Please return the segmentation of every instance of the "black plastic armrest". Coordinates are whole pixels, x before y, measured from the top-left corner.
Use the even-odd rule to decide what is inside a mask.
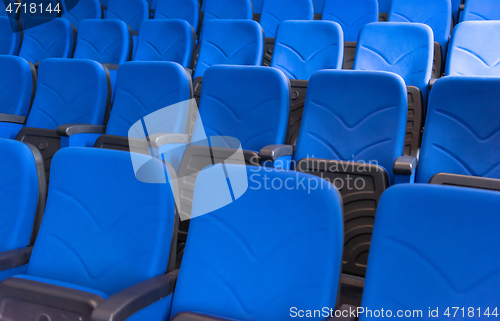
[[[184,68],[187,73],[191,76],[193,75],[193,70],[189,68]]]
[[[224,321],[229,319],[224,319],[212,316],[191,312],[181,312],[173,317],[171,321]]]
[[[347,321],[357,321],[358,319],[357,314],[358,308],[354,306],[345,304],[344,304],[340,306],[340,307],[336,312],[334,316],[332,316],[326,320]]]
[[[32,246],[28,247],[22,248],[8,251],[0,252],[0,271],[4,271],[25,265],[29,263],[30,256],[33,248]]]
[[[431,90],[435,83],[438,79],[434,78],[433,78],[429,80],[428,89]]]
[[[160,134],[155,134],[148,136],[148,140],[150,143],[152,147],[157,148],[167,144],[186,144],[190,143],[191,137],[191,135],[185,134],[177,134],[179,133],[171,134],[166,134],[158,133]]]
[[[115,294],[104,301],[94,310],[91,316],[91,321],[121,321],[125,320],[137,312],[158,301],[172,294],[178,277],[179,270],[175,270],[171,272],[145,281],[130,287]]]
[[[57,127],[56,131],[59,136],[63,136],[68,137],[77,134],[104,134],[106,129],[106,126],[101,125],[79,124],[66,124]]]
[[[445,185],[458,186],[472,188],[491,190],[496,191],[500,191],[500,179],[486,178],[466,175],[462,175],[446,173],[438,173],[431,177],[429,184]]]
[[[460,4],[459,9],[459,11],[463,11],[465,8],[465,4]]]
[[[114,70],[114,71],[118,70],[118,69],[120,65],[118,64],[106,63],[101,64],[107,69],[110,70]]]
[[[25,124],[26,122],[27,117],[17,115],[0,113],[0,122],[6,122],[20,124]]]
[[[270,161],[274,162],[275,161],[279,158],[285,156],[292,156],[294,151],[293,146],[289,145],[268,145],[260,150],[259,154],[261,158],[261,161],[265,162],[266,161]]]
[[[417,158],[412,156],[399,156],[394,163],[393,172],[396,175],[402,175],[411,176],[416,168],[417,166]]]

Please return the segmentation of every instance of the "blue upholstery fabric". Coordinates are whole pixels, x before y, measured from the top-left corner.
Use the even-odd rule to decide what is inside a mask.
[[[497,147],[500,137],[500,110],[499,106],[500,96],[500,82],[497,78],[485,77],[449,77],[437,80],[431,92],[419,163],[416,180],[426,184],[433,175],[441,172],[495,178],[500,178],[500,152]]]
[[[428,88],[428,83],[431,77],[433,62],[434,43],[432,30],[429,26],[418,23],[400,23],[386,22],[384,23],[372,23],[365,26],[361,30],[359,39],[353,68],[356,70],[376,70],[393,72],[401,76],[404,80],[407,86],[415,86],[422,92],[424,104],[427,100]]]
[[[54,19],[48,18],[29,18],[24,25],[25,29],[23,36],[23,42],[19,54],[19,56],[28,60],[34,64],[48,58],[72,58],[74,47],[74,37],[73,28],[71,24],[68,20],[59,18]]]
[[[228,136],[238,139],[243,149],[257,151],[268,145],[277,144],[284,144],[286,135],[289,109],[289,82],[286,76],[279,70],[267,67],[229,66],[216,66],[208,69],[204,77],[200,103],[200,117],[197,118],[192,138],[193,142],[204,140],[208,136]]]
[[[134,56],[134,61],[169,61],[178,63],[186,68],[190,68],[192,58],[194,43],[194,35],[193,30],[190,24],[184,20],[175,20],[177,19],[165,20],[150,20],[142,22],[139,32],[138,42],[136,52]]]
[[[118,19],[123,21],[133,30],[138,31],[141,23],[145,20],[149,19],[149,6],[147,0],[109,0],[106,19]]]
[[[107,105],[108,91],[107,77],[104,67],[100,64],[91,60],[73,59],[61,59],[51,58],[43,61],[40,65],[38,71],[38,79],[36,95],[27,121],[26,126],[50,129],[55,129],[60,125],[73,123],[88,124],[102,124]]]
[[[311,0],[313,1],[314,11],[315,14],[322,14],[325,2],[327,1],[323,0]]]
[[[24,59],[14,56],[6,56],[0,55],[0,69],[3,75],[0,79],[0,101],[2,102],[0,105],[0,113],[11,114],[23,116],[28,116],[33,90],[33,74],[29,63]]]
[[[2,237],[0,240],[0,252],[10,250],[22,248],[28,246],[31,238],[38,201],[38,195],[39,191],[37,170],[33,154],[28,146],[24,143],[8,139],[0,138],[0,148],[2,152],[0,154],[0,186],[1,191],[0,196],[0,234]]]
[[[77,43],[74,55],[74,58],[90,59],[102,63],[121,64],[130,59],[132,46],[130,33],[127,25],[123,21],[110,19],[110,20],[87,19],[81,22],[78,32]]]
[[[446,71],[446,75],[451,75],[456,76],[460,75],[493,76],[500,76],[500,21],[469,21],[458,24],[454,29],[452,39],[451,38]]]
[[[474,307],[475,311],[474,319],[488,319],[482,316],[487,307],[498,305],[497,286],[500,282],[498,255],[492,254],[498,252],[500,220],[498,209],[500,205],[500,194],[496,192],[447,186],[439,186],[424,184],[402,184],[391,188],[384,193],[379,203],[372,239],[363,295],[362,306],[373,311],[377,309],[392,310],[394,317],[397,310],[414,310],[422,309],[423,317],[415,317],[410,319],[428,319],[429,307],[433,310],[439,309],[439,319],[444,319],[443,314],[449,307],[452,316],[455,311],[452,307]],[[362,315],[359,320],[375,320]],[[408,206],[408,200],[412,200],[412,206]],[[466,319],[469,311],[465,308]],[[482,315],[478,318],[478,308]]]
[[[493,0],[467,0],[465,4],[465,8],[461,15],[460,19],[461,21],[482,20],[500,20],[500,2]]]
[[[179,19],[186,20],[193,28],[195,32],[198,27],[200,11],[199,4],[198,0],[185,0],[181,1],[173,0],[160,0],[157,4],[155,11],[155,15],[154,19]]]
[[[451,0],[393,0],[393,1],[389,17],[389,22],[408,22],[423,23],[431,27],[434,35],[434,41],[439,43],[442,47],[444,58],[447,51],[448,43],[452,21]]]
[[[395,179],[392,170],[395,159],[402,155],[403,151],[407,113],[407,96],[405,84],[401,77],[388,72],[366,71],[335,71],[320,71],[313,75],[309,82],[301,127],[294,156],[296,161],[305,158],[316,158],[371,163],[376,163],[387,171],[391,182]]]
[[[203,21],[205,25],[205,23],[211,20],[218,19],[252,19],[253,15],[252,9],[252,5],[250,0],[205,0],[206,2]]]
[[[174,295],[171,316],[183,311],[193,311],[234,320],[283,320],[293,306],[299,309],[320,309],[324,307],[335,306],[343,242],[343,225],[340,199],[335,189],[326,181],[308,174],[259,168],[246,168],[250,178],[248,189],[235,202],[202,216],[191,219],[189,235]],[[222,192],[217,183],[228,185],[219,177],[224,177],[222,165],[217,165],[200,173],[197,178],[194,195],[193,211],[195,215]],[[270,181],[290,184],[293,188],[270,189]],[[309,193],[306,186],[297,184],[300,179],[319,187]],[[242,169],[237,165],[226,165],[225,170],[229,173]],[[263,188],[267,178],[268,189]]]
[[[461,0],[451,0],[452,4],[452,12],[454,20],[454,22],[456,25],[459,21],[458,22],[460,8]]]
[[[358,40],[359,33],[362,27],[366,24],[378,21],[379,17],[377,2],[377,0],[352,0],[348,1],[338,0],[326,0],[322,16],[322,20],[335,21],[341,25],[344,35],[344,41],[355,42]]]
[[[391,9],[392,1],[394,0],[378,0],[378,2],[379,12],[384,13],[389,13]]]
[[[62,17],[72,23],[75,28],[78,28],[81,21],[85,19],[101,19],[103,15],[102,10],[101,3],[97,0],[64,0],[66,10]]]
[[[0,55],[18,55],[21,43],[21,33],[17,21],[12,18],[6,17],[8,16],[0,17]]]
[[[205,23],[203,29],[203,33],[200,43],[200,50],[193,78],[202,77],[206,69],[213,65],[225,64],[226,65],[253,65],[257,66],[261,65],[263,57],[263,42],[264,42],[262,30],[257,22],[249,20],[215,20]]]
[[[110,116],[106,130],[106,134],[122,136],[128,136],[128,132],[132,125],[146,116],[158,110],[191,98],[191,82],[190,78],[183,68],[177,64],[169,62],[129,62],[122,65],[119,69],[117,75],[117,84],[114,104]],[[166,127],[170,129],[169,133],[185,133],[188,120],[188,114],[172,114],[170,119],[162,119],[162,130]],[[147,128],[152,133],[157,133],[153,128]]]
[[[33,17],[40,17],[53,18],[60,17],[62,13],[63,8],[59,0],[21,0],[21,6],[19,9],[19,22],[24,26],[25,22],[29,19]],[[31,8],[36,8],[35,12],[32,11]]]
[[[149,184],[140,182],[134,173],[129,153],[111,150],[87,148],[64,148],[57,153],[52,161],[51,180],[47,204],[41,228],[30,259],[27,275],[60,281],[90,288],[110,295],[125,288],[148,279],[165,273],[167,264],[172,236],[175,206],[171,189],[169,184]],[[153,177],[165,177],[164,166],[162,162],[144,155],[133,155],[141,162],[148,162],[147,174]]]
[[[258,14],[260,14],[262,11],[263,6],[264,2],[264,0],[253,0],[252,3],[253,13]]]
[[[297,79],[308,80],[313,73],[322,69],[342,69],[344,48],[343,43],[343,34],[340,25],[334,22],[326,21],[285,21],[278,26],[277,36],[275,41],[271,66],[280,69],[291,79]]]
[[[260,19],[260,23],[265,33],[265,37],[269,38],[273,38],[276,36],[277,28],[282,21],[291,20],[313,20],[314,11],[312,0],[265,0]]]

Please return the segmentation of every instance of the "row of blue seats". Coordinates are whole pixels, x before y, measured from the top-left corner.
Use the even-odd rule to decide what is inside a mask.
[[[2,224],[2,236],[0,259],[0,312],[4,320],[51,320],[134,321],[175,320],[179,321],[234,320],[284,320],[305,316],[318,320],[370,320],[379,318],[381,313],[390,317],[426,318],[432,308],[442,320],[451,306],[462,306],[469,317],[482,320],[498,314],[498,255],[498,241],[500,193],[469,188],[420,184],[402,184],[387,190],[380,199],[362,301],[362,308],[337,305],[344,236],[341,196],[325,180],[308,174],[236,165],[217,165],[203,171],[197,176],[194,197],[194,213],[180,270],[175,268],[175,246],[178,220],[171,186],[166,183],[147,184],[137,178],[156,180],[165,176],[165,164],[149,156],[118,151],[86,148],[67,148],[56,153],[46,207],[40,204],[36,219],[35,214],[44,180],[39,180],[36,151],[23,143],[0,139],[2,176],[13,180],[12,185],[2,179]],[[223,192],[220,174],[240,172],[249,177],[248,188],[231,203],[205,214],[205,210]],[[288,188],[264,188],[266,181],[286,183]],[[136,175],[132,166],[131,156],[144,165]],[[31,233],[37,222],[40,227],[38,233]],[[5,242],[9,242],[13,249],[6,252]],[[415,201],[413,206],[407,206],[408,200]]]

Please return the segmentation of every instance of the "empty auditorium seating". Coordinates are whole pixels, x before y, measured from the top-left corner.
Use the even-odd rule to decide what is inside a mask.
[[[141,23],[145,20],[149,19],[149,6],[147,0],[109,0],[107,8],[107,14],[106,19],[118,19],[123,21],[134,31],[138,31]]]
[[[101,2],[97,0],[63,0],[65,5],[65,11],[62,16],[62,18],[66,19],[73,24],[74,28],[78,28],[80,22],[85,19],[101,19],[103,16],[103,12]]]
[[[500,194],[488,191],[442,186],[402,184],[391,188],[383,195],[379,205],[363,294],[362,306],[372,314],[363,313],[358,320],[373,320],[373,310],[393,311],[393,319],[397,311],[410,309],[410,319],[427,319],[429,314],[442,316],[449,312],[452,317],[456,310],[452,307],[474,306],[473,319],[489,319],[484,314],[487,308],[493,306],[487,313],[491,313],[498,303],[496,286],[500,281],[498,270],[498,257],[484,253],[496,253],[498,249],[500,223],[497,209],[500,204]],[[464,316],[468,319],[469,311],[465,307]],[[412,200],[412,206],[408,206],[407,200]],[[420,308],[420,316],[415,315]]]
[[[28,60],[34,64],[48,58],[70,58],[73,56],[75,31],[69,20],[58,18],[54,19],[50,18],[31,18],[26,21],[24,26],[25,30],[23,36],[23,42],[19,54],[19,56]]]
[[[500,36],[500,21],[467,21],[459,24],[454,28],[453,35],[451,39],[446,71],[446,75],[455,75],[500,76],[500,48],[499,44]]]
[[[239,197],[235,202],[202,216],[223,193],[230,193],[219,177],[226,171],[232,174],[246,168],[236,165],[218,165],[201,172],[196,181],[194,212],[181,268],[175,290],[171,313],[175,320],[186,320],[204,314],[213,317],[241,320],[281,320],[290,315],[290,306],[306,309],[320,309],[324,306],[335,306],[340,272],[342,245],[342,217],[339,196],[335,190],[327,186],[327,182],[319,178],[300,173],[248,168],[248,174],[253,177],[243,195],[237,193],[240,182],[233,180],[233,189]],[[288,182],[295,186],[300,179],[320,187],[308,193],[306,186],[289,189],[272,189],[266,190],[263,186],[266,180],[271,181]]]
[[[19,21],[23,26],[26,21],[32,17],[40,17],[53,18],[60,17],[62,13],[63,9],[61,4],[59,0],[24,0],[20,1],[21,5],[19,8]]]
[[[0,17],[0,55],[17,55],[19,52],[22,36],[22,32],[19,25],[17,21],[12,18],[6,17],[8,16]]]
[[[33,146],[12,140],[0,138],[0,170],[2,179],[0,181],[0,206],[2,214],[0,218],[0,232],[2,236],[0,243],[0,252],[21,249],[33,244],[36,237],[45,206],[46,188],[45,172],[43,166],[43,161],[38,150]],[[14,272],[0,271],[0,280],[20,271]]]
[[[194,43],[195,42],[193,29],[187,21],[183,20],[173,19],[169,20],[165,19],[159,20],[148,20],[143,22],[140,27],[138,40],[137,49],[134,55],[134,61],[168,61],[175,62],[181,65],[185,68],[191,68]]]
[[[203,18],[203,23],[215,19],[253,19],[252,4],[250,0],[206,0]]]
[[[460,21],[483,20],[500,20],[500,2],[493,0],[467,0],[465,3],[465,7],[460,17]]]
[[[344,207],[346,231],[343,272],[349,274],[363,276],[365,271],[370,239],[369,229],[373,226],[377,202],[383,190],[396,181],[392,166],[398,157],[403,155],[407,110],[407,101],[405,84],[401,77],[392,73],[373,71],[345,71],[323,70],[314,74],[309,82],[302,122],[295,152],[296,170],[310,173],[325,178],[339,188],[344,200]],[[358,185],[348,186],[349,178]]]
[[[278,26],[277,36],[275,41],[272,61],[270,66],[280,69],[291,81],[292,102],[287,139],[288,144],[295,145],[300,125],[300,121],[305,100],[307,85],[307,81],[314,72],[323,69],[341,69],[343,58],[343,34],[340,25],[334,22],[328,21],[285,21]]]
[[[54,157],[54,169],[42,224],[30,257],[17,259],[28,266],[26,271],[0,282],[0,297],[3,317],[27,320],[36,318],[40,315],[52,320],[70,315],[76,319],[89,320],[92,310],[99,304],[103,304],[117,296],[132,292],[139,296],[151,286],[159,287],[164,284],[165,273],[173,270],[174,260],[170,260],[170,247],[176,233],[174,222],[175,206],[169,184],[146,184],[137,179],[130,160],[130,154],[119,151],[85,148],[65,148]],[[134,155],[145,164],[138,173],[139,177],[157,178],[165,175],[163,162],[144,155]],[[171,297],[164,299],[165,311],[170,305]],[[138,320],[153,320],[146,317]]]
[[[193,28],[195,32],[198,30],[200,15],[200,11],[199,4],[197,0],[186,0],[182,1],[172,0],[158,0],[156,6],[154,19],[179,19],[186,20]]]
[[[377,0],[353,0],[349,1],[337,0],[326,0],[325,2],[322,16],[322,20],[335,21],[341,25],[344,35],[344,56],[343,69],[352,69],[356,48],[356,44],[361,28],[366,24],[373,22],[377,22],[379,18],[378,11]]]
[[[500,151],[496,148],[500,135],[500,126],[498,121],[500,114],[498,103],[500,96],[500,83],[497,78],[489,77],[477,77],[451,76],[438,80],[435,84],[431,92],[419,163],[416,180],[422,183],[427,183],[435,174],[442,173],[455,174],[500,179]]]
[[[448,46],[448,41],[450,37],[450,31],[452,23],[451,0],[433,0],[419,1],[393,0],[389,18],[389,22],[414,22],[427,24],[433,30],[435,44],[434,51],[434,59],[433,78],[439,78],[444,70],[444,64]]]
[[[13,139],[26,121],[31,105],[32,100],[34,96],[36,87],[36,73],[34,65],[22,58],[15,56],[0,55],[0,68],[2,76],[0,79],[0,101],[2,102],[0,105],[0,137]]]
[[[271,62],[273,52],[274,40],[279,25],[282,21],[291,20],[313,20],[314,11],[312,1],[310,0],[265,0],[264,3],[260,19],[260,24],[264,30],[266,39],[265,42],[265,59],[264,64],[268,66]]]
[[[376,70],[394,72],[403,78],[408,88],[408,99],[409,109],[407,133],[407,139],[405,143],[405,154],[413,156],[417,155],[418,148],[421,135],[422,121],[427,103],[428,86],[432,71],[434,46],[432,29],[426,25],[418,23],[400,23],[388,22],[386,23],[372,23],[363,27],[360,33],[353,69],[358,70]]]

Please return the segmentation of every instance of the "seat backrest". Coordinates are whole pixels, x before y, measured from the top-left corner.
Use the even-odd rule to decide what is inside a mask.
[[[176,63],[168,62],[127,62],[120,67],[117,73],[117,80],[115,98],[105,134],[123,136],[127,136],[132,125],[146,116],[158,110],[186,100],[191,99],[191,80],[184,68]],[[168,129],[168,133],[185,133],[188,120],[188,114],[172,114],[170,119],[162,119],[162,130]],[[157,133],[154,128],[148,128],[148,132]]]
[[[145,0],[109,0],[106,19],[118,19],[124,21],[133,31],[138,31],[141,23],[145,20],[149,19],[149,3]]]
[[[311,0],[313,1],[314,13],[317,14],[321,14],[323,13],[324,3],[325,5],[325,0]]]
[[[251,20],[253,18],[252,5],[251,0],[205,0],[206,2],[204,14],[203,23],[205,23],[208,21],[216,19],[247,19]]]
[[[392,183],[394,176],[392,172],[393,163],[403,152],[407,114],[407,95],[404,81],[398,76],[392,73],[375,71],[344,71],[324,70],[314,74],[309,81],[304,112],[294,157],[296,161],[306,158],[313,158],[370,163],[382,166],[387,172]]]
[[[444,54],[446,54],[452,21],[451,0],[420,0],[416,1],[400,0],[393,0],[388,21],[393,22],[408,22],[423,23],[431,27],[434,35],[434,41],[438,42],[441,46]]]
[[[2,191],[0,194],[0,213],[2,213],[1,219],[0,230],[2,237],[0,241],[0,251],[5,251],[22,248],[28,246],[31,238],[38,206],[39,180],[35,158],[31,149],[24,143],[13,140],[0,138],[0,175],[2,178],[0,181],[0,187]],[[45,184],[45,179],[39,183]]]
[[[19,57],[13,56],[0,55],[0,68],[2,75],[0,78],[0,101],[2,102],[0,105],[0,113],[24,116],[24,117],[28,116],[36,84],[36,72],[31,64],[24,59]]]
[[[73,54],[75,30],[69,21],[65,19],[59,18],[54,19],[50,18],[39,18],[35,17],[27,20],[25,24],[25,29],[23,37],[23,42],[19,54],[19,56],[28,60],[34,64],[48,58],[71,58]]]
[[[262,10],[260,21],[261,26],[264,30],[266,38],[273,38],[276,36],[277,28],[282,21],[291,20],[313,20],[314,16],[314,12],[312,0],[265,0]]]
[[[264,0],[253,0],[252,3],[253,13],[256,14],[260,14],[262,12],[262,8],[264,3]]]
[[[382,308],[386,311],[393,311],[393,318],[398,310],[406,311],[411,306],[410,314],[405,314],[412,319],[427,319],[431,309],[434,316],[447,312],[455,313],[454,306],[473,306],[475,310],[474,319],[484,319],[482,314],[489,307],[494,306],[498,303],[497,286],[500,282],[498,256],[500,237],[500,217],[497,212],[500,205],[500,193],[496,192],[469,188],[420,184],[400,184],[388,189],[382,196],[378,206],[376,222],[374,227],[363,294],[362,305],[367,310],[375,311]],[[358,320],[371,320],[376,319],[363,313]],[[408,200],[412,200],[412,205],[408,206]],[[482,315],[477,317],[479,309]],[[469,312],[466,307],[465,316]]]
[[[196,32],[199,24],[199,19],[200,11],[199,4],[198,0],[185,0],[181,1],[173,0],[159,0],[156,6],[154,19],[179,19],[186,20],[193,28]]]
[[[137,48],[134,57],[134,61],[169,61],[178,63],[187,68],[191,67],[194,44],[194,34],[193,29],[187,21],[174,19],[169,20],[164,19],[162,20],[148,20],[143,22],[140,27]]]
[[[326,0],[325,3],[322,16],[322,20],[334,21],[341,25],[344,35],[344,41],[355,42],[358,40],[359,32],[364,25],[373,22],[377,22],[379,18],[377,0],[352,0],[348,1],[338,0]]]
[[[401,76],[404,80],[407,86],[414,86],[421,90],[425,102],[427,101],[428,83],[431,77],[433,62],[434,43],[432,30],[429,26],[418,23],[408,23],[378,22],[365,25],[361,30],[357,47],[353,69],[358,70],[376,70],[393,72]]]
[[[384,13],[389,13],[391,9],[392,1],[394,0],[378,0],[378,2],[379,12]]]
[[[102,19],[103,15],[102,8],[101,4],[99,0],[63,0],[65,4],[66,10],[61,17],[72,23],[75,28],[78,28],[81,21],[85,19]]]
[[[28,275],[50,279],[87,287],[110,295],[132,285],[166,272],[170,245],[174,230],[173,226],[175,206],[171,189],[169,184],[150,184],[139,181],[134,172],[130,154],[126,152],[93,148],[63,148],[52,159],[51,180],[47,204],[41,228],[31,256],[27,271]],[[140,168],[151,178],[165,177],[164,166],[161,161],[147,156],[133,154],[137,159],[148,164]]]
[[[343,225],[341,203],[338,193],[326,180],[303,173],[261,168],[252,168],[235,165],[217,165],[198,174],[195,187],[193,212],[196,216],[214,204],[214,199],[220,199],[223,184],[227,185],[224,175],[224,170],[230,174],[246,170],[249,177],[248,187],[237,200],[222,208],[191,219],[188,238],[172,304],[171,316],[184,311],[192,311],[233,320],[282,320],[291,307],[299,309],[320,309],[325,306],[335,306],[339,279],[343,241]],[[263,187],[266,182],[288,182],[290,188],[276,189]],[[299,181],[304,181],[319,187],[309,193],[306,186],[300,186]],[[233,187],[243,183],[231,181]],[[227,197],[231,197],[226,187]]]
[[[342,69],[344,49],[343,42],[343,34],[341,26],[335,22],[327,21],[284,21],[278,28],[277,35],[275,41],[271,66],[281,70],[291,79],[297,79],[308,80],[311,75],[315,72],[322,69]]]
[[[88,19],[81,22],[78,32],[77,43],[74,54],[74,58],[89,59],[102,63],[121,64],[130,59],[132,50],[132,42],[130,30],[128,26],[123,21],[111,19],[107,20],[95,19]]]
[[[289,109],[289,80],[279,69],[257,66],[252,67],[246,66],[215,66],[208,69],[204,77],[201,95],[199,115],[196,120],[192,141],[201,141],[211,136],[223,136],[235,138],[240,142],[243,149],[258,152],[262,148],[268,145],[279,144],[284,144],[286,135]]]
[[[463,12],[461,13],[460,18],[461,21],[482,20],[500,20],[500,2],[493,0],[467,0],[465,3],[465,7]]]
[[[3,15],[0,19],[0,55],[17,55],[19,52],[22,36],[22,32],[19,27],[18,22],[12,18]]]
[[[24,27],[25,21],[33,17],[38,17],[53,18],[60,17],[63,11],[63,8],[59,0],[22,0],[19,9],[19,21]]]
[[[461,75],[494,76],[500,76],[500,21],[468,21],[458,24],[454,29],[450,44],[446,69],[446,75],[456,76]]]
[[[425,128],[423,136],[419,165],[417,169],[417,182],[427,183],[434,174],[441,173],[446,173],[477,176],[500,179],[500,151],[497,147],[500,139],[500,125],[498,121],[500,114],[500,82],[497,78],[487,77],[476,77],[450,76],[438,80],[433,87],[430,96]]]
[[[202,37],[199,44],[200,48],[199,54],[193,78],[202,77],[206,69],[211,66],[220,64],[231,65],[261,65],[263,57],[263,50],[264,42],[262,29],[257,22],[250,20],[213,20],[204,24]]]
[[[84,124],[97,124],[102,125],[107,108],[108,98],[108,79],[104,67],[95,61],[80,59],[61,59],[51,58],[43,61],[39,66],[37,88],[34,101],[26,125],[28,127],[55,129],[60,125],[73,123]]]

